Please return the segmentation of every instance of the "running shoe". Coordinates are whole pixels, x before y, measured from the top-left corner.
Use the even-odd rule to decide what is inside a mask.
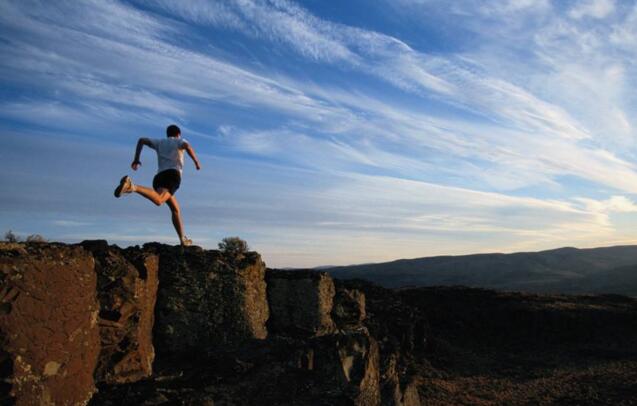
[[[120,181],[120,183],[114,192],[114,197],[118,198],[124,194],[128,194],[134,191],[134,186],[132,182],[132,179],[128,176],[124,176]]]

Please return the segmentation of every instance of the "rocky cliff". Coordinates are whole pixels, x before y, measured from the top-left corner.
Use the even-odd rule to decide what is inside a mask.
[[[387,331],[368,329],[365,293],[350,286],[334,282],[327,274],[318,272],[268,270],[258,254],[253,252],[231,257],[219,251],[151,244],[122,249],[102,241],[86,241],[77,245],[31,243],[23,244],[0,243],[2,370],[4,382],[0,389],[2,404],[33,405],[128,404],[276,404],[419,405],[418,392],[411,387],[400,345],[388,344]]]

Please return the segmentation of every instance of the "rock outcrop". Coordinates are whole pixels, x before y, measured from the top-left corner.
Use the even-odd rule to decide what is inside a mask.
[[[191,353],[212,348],[216,346],[234,346],[251,339],[263,339],[267,337],[266,321],[270,315],[266,297],[265,265],[257,253],[249,253],[238,261],[228,258],[218,251],[205,251],[197,247],[173,247],[157,244],[146,244],[144,250],[159,257],[159,275],[160,283],[156,307],[155,344],[159,352],[168,355]]]
[[[353,289],[336,289],[334,282],[326,273],[306,270],[289,271],[279,270],[269,270],[266,275],[268,296],[271,314],[268,325],[272,334],[296,339],[293,364],[308,376],[302,396],[320,397],[326,400],[331,396],[332,402],[337,403],[346,399],[356,405],[380,405],[379,372],[379,355],[377,342],[368,332],[362,323],[365,317],[364,294]]]
[[[271,270],[267,274],[267,285],[268,301],[271,311],[268,327],[272,333],[305,336],[318,336],[333,333],[336,329],[335,324],[331,316],[335,291],[334,283],[331,277],[324,272]]]
[[[99,342],[98,319],[99,306],[96,297],[96,277],[93,257],[81,248],[54,244],[12,244],[0,243],[0,288],[2,296],[2,311],[0,315],[0,330],[2,338],[4,376],[10,385],[4,386],[5,392],[0,395],[4,404],[31,405],[82,405],[88,402],[94,391],[93,373],[96,367],[100,346]]]
[[[4,244],[0,246],[0,269],[2,300],[0,311],[0,371],[7,384],[1,387],[0,398],[4,403],[78,405],[88,403],[98,383],[99,390],[92,400],[93,404],[208,404],[349,405],[366,406],[387,405],[418,406],[418,381],[409,372],[410,358],[400,352],[415,350],[420,336],[409,323],[416,321],[408,311],[367,286],[335,281],[324,272],[267,270],[257,252],[231,254],[194,247],[174,247],[154,243],[122,250],[103,241],[86,241],[78,245],[50,244]],[[365,306],[371,296],[371,309]]]

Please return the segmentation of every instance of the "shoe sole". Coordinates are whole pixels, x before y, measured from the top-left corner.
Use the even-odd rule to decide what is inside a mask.
[[[127,175],[120,180],[120,182],[119,186],[115,189],[114,194],[115,197],[118,198],[120,197],[122,193],[121,193],[124,186]]]

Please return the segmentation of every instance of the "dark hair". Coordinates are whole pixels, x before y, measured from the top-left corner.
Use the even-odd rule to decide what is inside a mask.
[[[169,125],[166,130],[167,137],[176,137],[180,135],[181,133],[181,131],[179,127],[173,124],[174,125]]]

